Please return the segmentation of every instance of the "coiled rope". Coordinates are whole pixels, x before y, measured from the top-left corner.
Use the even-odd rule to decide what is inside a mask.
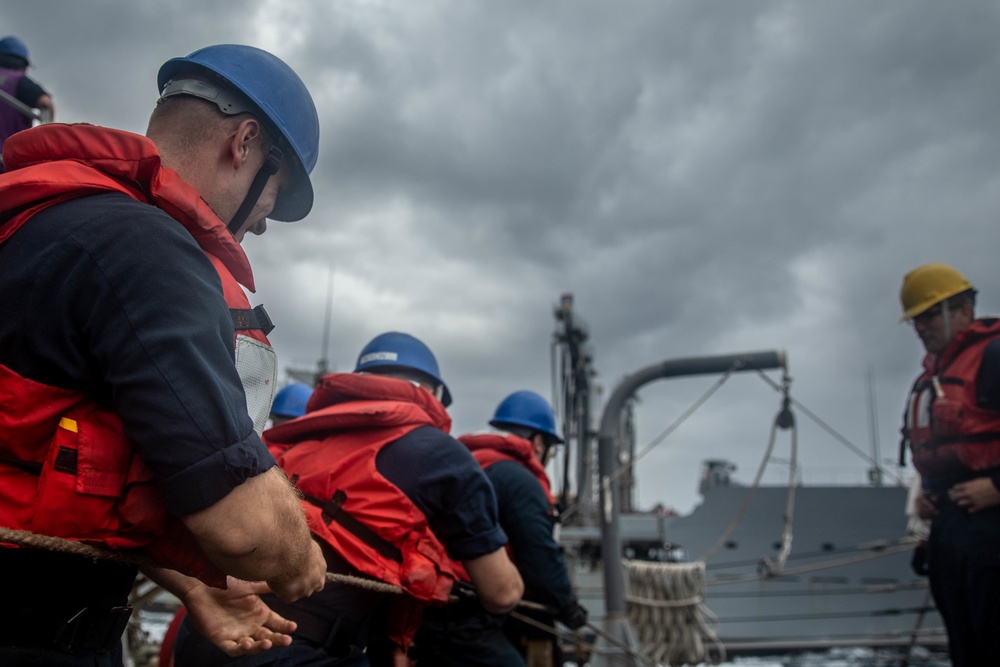
[[[626,598],[629,621],[636,630],[642,655],[659,664],[672,665],[717,664],[726,660],[725,648],[717,637],[718,621],[704,604],[705,576],[705,565],[703,561],[691,563],[656,563],[627,560],[624,562],[629,593]]]
[[[630,623],[637,633],[643,655],[656,663],[674,666],[702,664],[717,664],[726,660],[725,648],[717,636],[718,620],[705,603],[705,564],[721,549],[740,523],[759,485],[774,448],[778,429],[792,428],[792,441],[787,498],[783,519],[783,531],[780,551],[775,562],[763,559],[761,577],[781,575],[791,551],[797,453],[795,421],[790,411],[789,380],[786,374],[781,385],[784,395],[782,407],[773,422],[767,447],[753,482],[734,518],[715,544],[699,559],[690,563],[659,563],[623,560],[628,585],[627,608]],[[647,453],[670,434],[746,363],[739,358],[717,382],[657,438],[640,452],[640,456]]]

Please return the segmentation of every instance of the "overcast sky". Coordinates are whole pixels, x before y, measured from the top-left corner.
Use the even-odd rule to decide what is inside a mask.
[[[251,302],[264,304],[279,327],[271,336],[282,366],[313,366],[322,353],[328,274],[334,275],[329,359],[336,370],[350,370],[362,345],[386,330],[410,331],[434,348],[453,395],[456,433],[481,428],[505,394],[524,387],[551,396],[550,347],[560,293],[575,293],[577,313],[588,322],[598,378],[607,395],[624,375],[664,359],[778,349],[788,351],[794,397],[860,448],[870,450],[864,374],[871,368],[876,382],[880,455],[894,459],[902,404],[923,350],[910,327],[899,323],[898,289],[907,270],[931,260],[955,264],[980,290],[980,314],[1000,313],[1000,38],[1000,5],[993,1],[886,0],[736,1],[351,1],[172,2],[7,0],[0,3],[0,32],[24,38],[32,54],[31,74],[54,95],[59,122],[86,122],[142,132],[157,94],[156,73],[162,62],[209,44],[235,42],[267,48],[290,64],[310,87],[319,110],[322,134],[313,213],[300,224],[271,223],[267,235],[246,240],[259,288]],[[701,459],[726,457],[738,464],[737,479],[749,483],[760,460],[780,397],[753,373],[734,377],[669,438],[641,460],[638,502],[692,509]],[[806,483],[863,483],[868,465],[800,414],[800,457]],[[655,383],[640,391],[638,446],[645,447],[718,379],[706,376]],[[779,484],[788,471],[776,465],[764,480]],[[774,456],[788,458],[789,437],[784,435]]]

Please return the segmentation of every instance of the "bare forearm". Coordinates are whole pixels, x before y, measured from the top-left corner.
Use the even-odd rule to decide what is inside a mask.
[[[204,585],[195,578],[184,575],[177,571],[168,569],[151,567],[142,567],[142,572],[147,578],[162,588],[171,593],[184,602],[189,591],[193,588],[200,585]]]
[[[315,575],[316,558],[322,559],[316,544],[312,541],[298,497],[281,470],[276,467],[262,474],[247,480],[214,505],[183,520],[213,562],[229,575],[250,581],[266,581],[280,594],[298,577]],[[308,586],[304,594],[312,593],[316,586]]]
[[[523,595],[524,587],[520,574],[508,557],[505,550],[501,548],[495,552],[481,557],[463,562],[475,588],[480,602],[487,611],[498,614],[507,613],[515,607]]]

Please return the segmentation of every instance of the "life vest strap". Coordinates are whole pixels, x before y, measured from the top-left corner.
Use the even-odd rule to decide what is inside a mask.
[[[943,445],[966,442],[971,443],[988,443],[1000,440],[1000,432],[981,432],[983,433],[967,434],[939,435],[934,436],[928,448],[931,448]]]
[[[403,562],[403,555],[401,550],[380,536],[356,518],[343,509],[343,504],[347,498],[346,493],[338,489],[327,502],[304,494],[305,499],[322,510],[322,519],[326,524],[335,521],[383,556],[399,563]]]
[[[266,337],[275,327],[272,321],[264,309],[263,305],[259,305],[251,309],[236,309],[230,308],[230,314],[233,324],[235,330],[261,330]]]
[[[9,465],[29,473],[36,475],[40,475],[43,469],[43,464],[38,462],[22,460],[12,457],[0,456],[0,465]]]

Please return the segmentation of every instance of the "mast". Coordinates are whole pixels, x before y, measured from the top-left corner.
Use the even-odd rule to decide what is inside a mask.
[[[880,465],[880,448],[878,430],[878,420],[875,389],[874,371],[873,366],[869,364],[866,375],[867,412],[872,460],[874,464],[869,470],[869,480],[873,486],[881,486],[883,479],[882,469]]]
[[[562,487],[560,497],[563,508],[571,506],[571,461],[575,459],[576,467],[575,500],[578,510],[567,516],[566,523],[572,525],[584,525],[592,522],[594,514],[594,481],[595,471],[593,447],[594,432],[592,426],[593,378],[595,374],[592,365],[593,358],[588,345],[589,333],[586,326],[574,313],[574,296],[570,293],[563,293],[555,310],[556,328],[552,342],[553,402],[556,413],[561,420],[562,432],[566,442],[563,463]]]
[[[334,271],[332,264],[328,269],[328,283],[323,334],[322,339],[320,356],[316,363],[315,369],[286,367],[286,373],[295,380],[315,387],[319,382],[330,370],[329,353],[329,343],[331,327]]]
[[[329,366],[329,343],[332,312],[333,272],[332,264],[328,269],[328,285],[324,325],[321,354],[319,361],[317,363],[317,381],[327,373]]]

